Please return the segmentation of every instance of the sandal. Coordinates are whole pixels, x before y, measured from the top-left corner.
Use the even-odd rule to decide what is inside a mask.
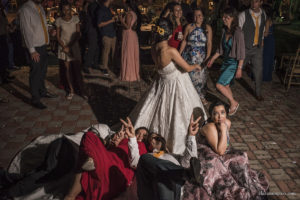
[[[70,93],[66,96],[67,100],[72,100],[72,99],[74,95],[74,93]]]
[[[228,115],[230,116],[234,115],[237,111],[239,107],[239,102],[233,110],[232,112],[229,108],[229,112]]]

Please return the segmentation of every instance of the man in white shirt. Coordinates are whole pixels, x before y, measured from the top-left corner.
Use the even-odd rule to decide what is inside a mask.
[[[245,53],[246,51],[246,56],[244,60],[244,65],[251,61],[252,65],[252,72],[254,76],[255,84],[255,94],[258,101],[263,101],[261,89],[262,81],[263,63],[262,65],[263,59],[263,35],[265,27],[266,17],[265,13],[261,8],[263,1],[261,0],[251,0],[251,8],[244,11],[240,13],[239,18],[239,27],[243,30],[244,34],[245,44],[246,48]]]
[[[137,169],[137,187],[138,199],[143,200],[164,199],[173,200],[178,200],[180,199],[182,187],[186,180],[189,180],[196,183],[196,184],[200,182],[200,163],[197,159],[197,146],[195,137],[199,130],[199,122],[202,117],[198,117],[194,122],[193,115],[191,117],[188,133],[186,149],[183,155],[173,155],[169,153],[166,148],[166,142],[163,137],[155,133],[148,137],[149,149],[150,153],[140,156],[138,147],[137,140],[133,126],[129,118],[127,118],[127,122],[121,120],[125,128],[125,132],[129,138],[128,144],[130,152],[130,166]],[[190,162],[190,168],[185,168],[180,165],[188,166]]]
[[[30,85],[30,89],[32,97],[32,105],[39,109],[44,109],[47,107],[39,101],[41,97],[52,98],[57,97],[56,95],[49,93],[45,87],[45,79],[47,71],[47,65],[48,59],[47,50],[47,46],[49,43],[49,39],[47,23],[45,13],[41,5],[42,0],[28,0],[21,8],[19,12],[20,22],[20,26],[23,37],[27,48],[30,54],[31,60],[29,81]]]

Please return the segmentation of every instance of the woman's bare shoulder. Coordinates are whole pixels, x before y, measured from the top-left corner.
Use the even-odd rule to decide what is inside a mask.
[[[207,123],[203,128],[204,134],[211,131],[217,131],[216,126],[214,123],[210,122],[211,123]]]

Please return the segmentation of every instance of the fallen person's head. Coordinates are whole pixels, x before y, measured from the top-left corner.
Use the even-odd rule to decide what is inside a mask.
[[[135,134],[138,142],[146,142],[147,139],[149,134],[149,130],[145,127],[138,127],[140,128],[136,129]]]
[[[147,147],[150,152],[153,152],[154,150],[159,151],[163,151],[168,152],[166,145],[166,140],[160,135],[156,133],[151,133],[148,138],[147,141]]]

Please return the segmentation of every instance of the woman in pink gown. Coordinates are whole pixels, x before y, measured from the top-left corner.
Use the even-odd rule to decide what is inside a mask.
[[[123,25],[124,29],[122,35],[122,45],[121,64],[122,64],[121,68],[120,79],[123,81],[138,81],[140,80],[139,69],[140,64],[139,63],[139,46],[137,34],[133,27],[136,26],[137,19],[137,15],[134,11],[136,10],[134,6],[131,2],[132,1],[126,1],[127,12],[125,16],[126,17],[120,17],[121,24]]]

